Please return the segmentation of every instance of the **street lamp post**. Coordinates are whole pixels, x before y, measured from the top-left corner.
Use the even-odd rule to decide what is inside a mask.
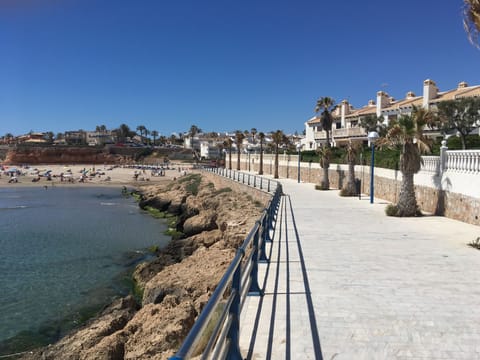
[[[300,172],[300,164],[301,152],[302,144],[298,143],[300,144],[297,144],[298,156],[298,168],[297,173],[298,177],[297,178],[297,182],[300,183],[300,177],[301,179]]]
[[[371,157],[370,188],[370,203],[373,204],[374,200],[374,163],[375,141],[378,139],[379,135],[377,132],[373,131],[368,133],[368,140],[371,146]]]

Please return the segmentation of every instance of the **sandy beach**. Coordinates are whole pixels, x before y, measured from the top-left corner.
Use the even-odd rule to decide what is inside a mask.
[[[139,168],[107,165],[54,165],[48,164],[31,166],[27,168],[13,165],[7,167],[1,172],[0,183],[0,187],[36,186],[43,187],[68,186],[126,186],[135,187],[145,185],[159,184],[182,176],[191,171],[191,165],[179,163],[170,165],[161,172],[162,176],[160,176],[159,172],[148,168],[144,169]],[[10,169],[18,169],[22,174],[16,176],[17,182],[11,181],[12,177],[6,172]],[[50,177],[44,175],[50,170]],[[83,172],[87,175],[82,176]]]

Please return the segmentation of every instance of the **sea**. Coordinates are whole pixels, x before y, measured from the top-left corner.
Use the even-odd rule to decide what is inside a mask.
[[[54,342],[118,297],[127,295],[131,289],[131,272],[136,264],[152,258],[151,247],[164,247],[170,239],[163,233],[167,228],[166,222],[154,218],[140,209],[134,198],[124,196],[119,188],[105,187],[22,187],[0,188],[0,356]]]

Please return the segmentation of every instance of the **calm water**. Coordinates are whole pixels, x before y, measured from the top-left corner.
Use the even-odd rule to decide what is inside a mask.
[[[123,198],[120,189],[110,188],[51,188],[47,190],[41,188],[0,188],[0,355],[7,339],[25,334],[27,338],[45,332],[47,337],[58,336],[64,327],[72,326],[68,322],[75,323],[86,308],[94,308],[110,302],[114,296],[125,295],[128,286],[121,281],[129,269],[140,259],[148,255],[147,248],[153,245],[164,246],[169,240],[162,232],[167,228],[164,223],[142,212],[132,198]]]

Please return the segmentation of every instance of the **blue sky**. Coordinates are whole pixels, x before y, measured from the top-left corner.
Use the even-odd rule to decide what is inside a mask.
[[[16,135],[33,131],[93,130],[95,126],[105,124],[109,130],[125,123],[134,129],[141,124],[164,135],[187,131],[193,123],[205,131],[226,131],[256,128],[262,131],[281,129],[287,132],[302,131],[306,120],[313,116],[316,99],[322,96],[331,96],[338,102],[346,98],[356,107],[362,107],[382,89],[399,100],[410,90],[421,96],[423,79],[433,79],[441,91],[455,88],[460,81],[466,81],[469,85],[480,84],[480,51],[469,43],[462,25],[462,1],[415,0],[389,1],[251,0],[236,1],[224,0],[0,0],[0,135],[10,132]]]

